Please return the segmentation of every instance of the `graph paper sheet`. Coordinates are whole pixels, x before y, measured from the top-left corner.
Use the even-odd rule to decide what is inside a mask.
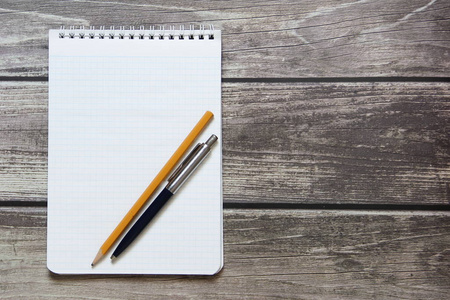
[[[157,39],[59,38],[60,30],[51,30],[49,34],[49,107],[48,216],[47,267],[56,274],[215,274],[223,265],[222,225],[221,136],[221,46],[220,31],[214,31],[214,39]],[[215,116],[189,150],[199,142],[205,142],[212,133],[220,138],[204,162],[127,250],[113,262],[109,260],[117,242],[94,268],[91,264],[100,247],[195,125],[208,109]],[[163,182],[149,200],[153,200],[168,182]]]

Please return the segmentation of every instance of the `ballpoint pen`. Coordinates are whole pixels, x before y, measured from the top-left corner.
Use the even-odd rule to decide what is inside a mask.
[[[112,246],[130,223],[131,223],[136,214],[141,210],[144,205],[163,180],[169,175],[172,170],[177,164],[180,159],[212,118],[213,117],[213,113],[207,110],[202,117],[188,135],[179,146],[170,158],[142,194],[137,200],[113,231],[101,246],[94,260],[91,265],[94,266]]]
[[[218,140],[217,136],[213,134],[205,143],[199,143],[189,154],[186,158],[168,179],[168,183],[165,187],[126,234],[112,254],[111,259],[118,257],[134,240],[150,222],[171,197],[176,193],[183,184],[202,162],[210,151],[212,145]]]

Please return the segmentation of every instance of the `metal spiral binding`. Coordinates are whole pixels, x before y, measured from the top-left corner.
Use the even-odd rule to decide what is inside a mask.
[[[78,27],[70,26],[68,30],[62,25],[59,34],[59,38],[66,38],[73,39],[77,38],[82,39],[148,39],[152,40],[157,39],[162,40],[166,39],[171,40],[195,40],[193,39],[203,40],[207,39],[212,40],[214,39],[214,25],[209,25],[207,30],[205,25],[199,25],[197,29],[194,25],[189,25],[188,30],[184,25],[180,25],[177,30],[175,25],[170,25],[167,30],[165,26],[160,26],[156,30],[154,25],[146,28],[141,25],[138,30],[133,26],[129,26],[127,30],[125,26],[120,26],[117,28],[113,26],[106,30],[104,25],[99,27],[91,26],[88,29],[83,26]]]

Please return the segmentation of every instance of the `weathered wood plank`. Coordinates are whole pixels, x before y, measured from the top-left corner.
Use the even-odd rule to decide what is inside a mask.
[[[2,56],[0,63],[0,76],[46,76],[48,61],[47,30],[65,25],[87,26],[92,25],[130,25],[189,24],[210,23],[223,30],[223,77],[339,77],[374,76],[449,76],[450,58],[448,50],[450,46],[450,8],[445,0],[426,0],[364,1],[345,0],[299,1],[295,2],[277,1],[268,2],[252,1],[235,1],[156,1],[148,2],[124,1],[38,1],[2,1],[0,8],[3,25],[0,29],[0,52]]]
[[[224,184],[227,201],[262,202],[276,200],[280,202],[327,203],[450,204],[450,198],[450,84],[375,83],[305,84],[257,84],[228,84],[223,87],[224,103],[223,107],[224,129]]]
[[[2,82],[0,88],[0,200],[27,201],[45,201],[47,194],[47,171],[48,109],[48,98],[47,83],[38,82],[34,83],[20,83],[14,82],[6,83]]]
[[[449,291],[450,281],[450,212],[345,212],[285,210],[226,210],[224,216],[225,267],[222,272],[213,277],[149,276],[114,276],[113,283],[110,276],[60,276],[52,274],[46,269],[46,208],[0,208],[0,298],[5,299],[29,298],[38,299],[59,298],[107,299],[142,298],[224,298],[229,299],[244,298],[361,299],[369,298],[382,299],[445,299]]]
[[[328,203],[393,204],[450,204],[450,111],[450,85],[441,83],[224,83],[223,96],[224,202]],[[0,192],[0,201],[46,200],[47,161],[47,83],[11,83],[1,83],[2,91],[0,98]]]

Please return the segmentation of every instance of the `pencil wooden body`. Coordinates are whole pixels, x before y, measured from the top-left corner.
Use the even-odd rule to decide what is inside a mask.
[[[94,259],[92,265],[95,265],[110,248],[127,227],[149,198],[159,185],[169,174],[189,147],[191,146],[194,141],[211,119],[213,116],[213,112],[207,111],[199,121],[167,162],[142,194],[110,235],[102,245],[99,250],[103,255]]]

